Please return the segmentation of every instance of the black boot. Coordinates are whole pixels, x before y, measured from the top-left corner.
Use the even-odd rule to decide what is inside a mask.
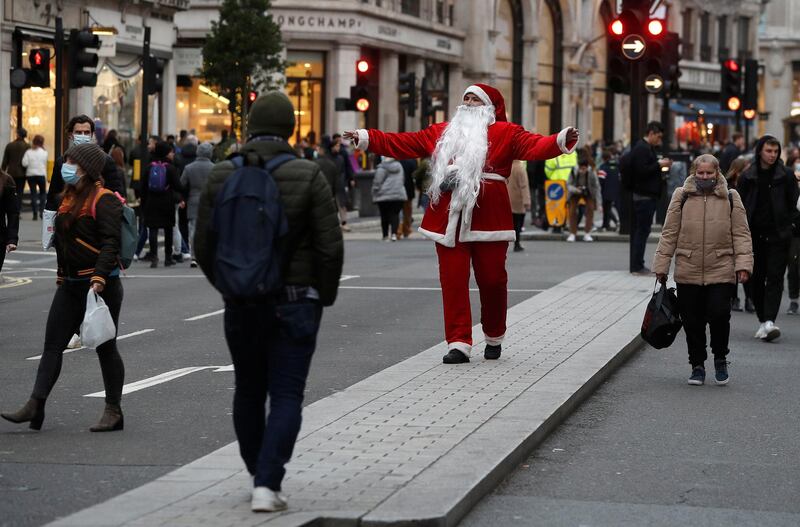
[[[124,426],[124,419],[120,405],[106,403],[104,412],[99,422],[90,428],[90,432],[105,432],[123,430]]]
[[[456,349],[450,349],[448,353],[443,357],[443,363],[448,364],[455,364],[466,363],[470,362],[466,354]]]
[[[153,257],[150,261],[150,268],[157,268],[158,266],[158,259],[157,257]]]
[[[523,245],[522,247],[521,244],[517,243],[515,243],[515,244],[512,251],[517,252],[519,252],[524,251]]]
[[[13,413],[4,413],[0,414],[5,419],[14,423],[19,423],[30,422],[29,428],[35,430],[40,430],[42,425],[45,414],[44,412],[45,400],[40,399],[30,398],[26,404],[19,410]]]
[[[487,344],[485,348],[484,354],[484,358],[488,360],[495,360],[500,358],[501,354],[501,345],[495,345],[497,346]]]

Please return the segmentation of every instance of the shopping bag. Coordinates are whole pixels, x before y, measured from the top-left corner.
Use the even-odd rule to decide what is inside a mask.
[[[91,289],[90,289],[87,295],[86,309],[80,332],[82,343],[85,347],[96,348],[100,345],[112,339],[116,336],[116,328],[108,308],[103,299]]]
[[[54,221],[58,211],[44,209],[42,215],[42,246],[45,251],[49,249],[53,246],[54,228]]]
[[[641,337],[649,344],[657,349],[669,347],[674,341],[682,326],[682,322],[679,315],[677,299],[674,288],[667,288],[666,283],[661,283],[660,289],[654,292],[650,301],[647,306],[641,328]]]

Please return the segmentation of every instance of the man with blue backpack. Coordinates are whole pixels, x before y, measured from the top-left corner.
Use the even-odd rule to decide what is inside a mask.
[[[234,157],[214,165],[200,199],[194,243],[197,261],[210,282],[221,292],[225,301],[225,335],[234,364],[236,390],[233,407],[234,425],[245,466],[255,479],[251,507],[254,512],[275,512],[287,508],[286,498],[279,491],[300,427],[304,390],[323,309],[335,302],[343,261],[343,242],[334,196],[317,163],[299,159],[287,141],[295,129],[294,106],[282,92],[272,91],[257,98],[248,115],[248,141]],[[269,415],[265,420],[265,404],[269,398]]]

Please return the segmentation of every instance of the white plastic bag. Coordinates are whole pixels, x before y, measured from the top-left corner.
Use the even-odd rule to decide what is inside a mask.
[[[90,288],[87,296],[86,309],[84,319],[81,325],[80,335],[83,345],[90,348],[96,348],[100,345],[112,339],[116,336],[116,328],[108,308],[103,299]]]
[[[42,215],[42,242],[43,250],[48,250],[53,246],[54,228],[54,221],[58,211],[51,211],[53,210],[44,209]]]

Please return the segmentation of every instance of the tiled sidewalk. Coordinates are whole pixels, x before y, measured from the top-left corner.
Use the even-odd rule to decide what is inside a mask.
[[[473,328],[477,345],[471,364],[443,365],[440,360],[446,349],[444,342],[338,393],[310,405],[304,411],[304,423],[283,488],[290,500],[290,510],[280,514],[252,514],[249,509],[250,479],[243,467],[234,443],[135,490],[51,524],[59,526],[163,526],[192,525],[234,526],[361,525],[453,525],[618,365],[639,346],[638,328],[651,290],[650,280],[618,272],[589,272],[573,278],[510,309],[507,335],[501,361],[486,361],[482,358],[481,331]]]

